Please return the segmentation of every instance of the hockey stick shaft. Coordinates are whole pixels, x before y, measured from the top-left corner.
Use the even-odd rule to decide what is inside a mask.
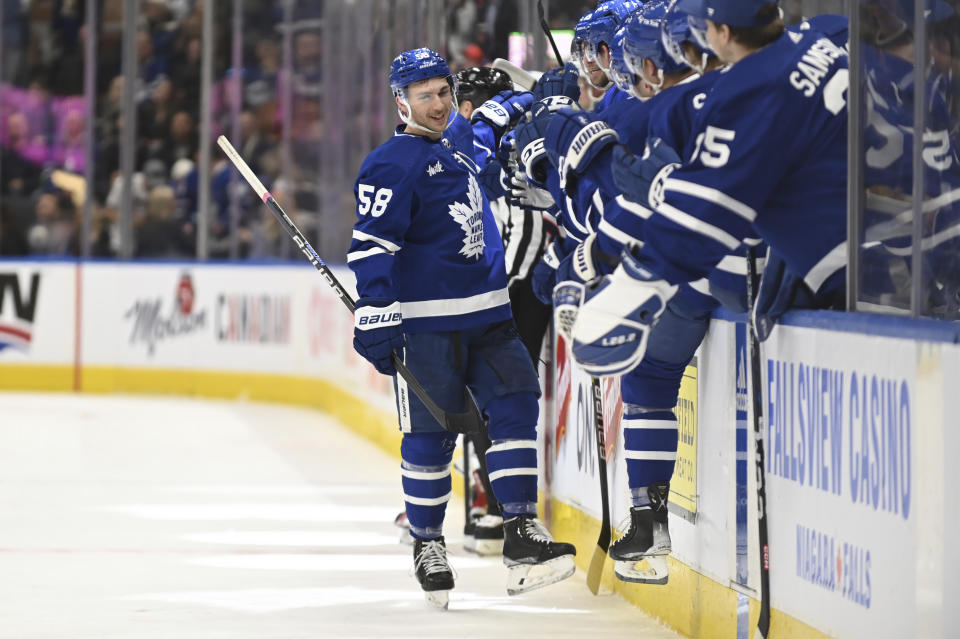
[[[597,451],[598,475],[600,485],[601,505],[601,527],[598,537],[597,545],[588,568],[587,583],[592,594],[598,594],[604,566],[612,537],[609,506],[604,423],[603,418],[603,399],[601,382],[599,378],[591,377],[591,384],[593,399],[593,412]]]
[[[243,177],[284,228],[307,258],[321,274],[349,310],[354,313],[356,304],[352,297],[317,253],[294,223],[287,215],[225,136],[221,135],[217,140],[218,144]],[[459,433],[468,433],[479,432],[482,422],[482,418],[469,390],[465,389],[466,411],[462,413],[453,413],[446,411],[435,403],[410,370],[405,366],[397,352],[393,351],[391,359],[398,373],[431,414],[446,430]]]
[[[545,14],[542,0],[538,0],[537,7],[539,19],[542,29],[551,45],[559,66],[564,66],[564,62],[545,17]]]
[[[751,389],[755,443],[756,481],[758,516],[758,538],[760,550],[760,609],[756,637],[760,639],[764,639],[768,636],[770,624],[770,598],[769,549],[765,476],[765,459],[763,439],[763,425],[761,369],[761,361],[759,341],[752,324],[753,311],[756,303],[757,281],[755,254],[753,247],[749,247],[747,253],[747,274],[746,281],[749,310],[747,325],[747,334],[750,362]]]

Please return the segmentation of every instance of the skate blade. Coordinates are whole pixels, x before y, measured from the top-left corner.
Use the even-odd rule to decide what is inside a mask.
[[[572,555],[564,555],[540,564],[516,564],[508,567],[507,593],[512,596],[541,588],[561,581],[573,575],[576,569]]]
[[[640,583],[652,585],[664,585],[668,583],[669,573],[665,555],[646,557],[638,561],[617,561],[615,565],[615,576],[622,581],[632,583]]]
[[[424,591],[425,599],[426,603],[431,607],[442,610],[447,610],[449,603],[449,590],[438,590],[436,591]]]
[[[504,541],[502,539],[490,540],[478,540],[472,536],[464,539],[464,549],[483,557],[492,556],[497,556],[502,555]]]

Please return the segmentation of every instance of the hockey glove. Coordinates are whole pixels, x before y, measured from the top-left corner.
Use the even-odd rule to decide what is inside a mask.
[[[534,101],[533,93],[527,92],[519,92],[508,90],[500,93],[485,102],[473,112],[470,123],[484,122],[490,126],[498,140],[508,128],[517,122],[520,118],[530,107]]]
[[[528,180],[534,185],[540,188],[544,188],[548,172],[552,168],[544,146],[544,136],[550,116],[549,110],[545,109],[536,110],[530,122],[521,122],[516,129],[516,147],[519,151],[519,161]]]
[[[561,183],[565,184],[569,174],[581,175],[586,171],[590,163],[602,150],[618,142],[618,134],[605,122],[596,116],[582,112],[564,109],[554,114],[547,128],[544,143],[547,150],[563,158],[561,173]]]
[[[662,185],[667,176],[680,165],[681,159],[674,150],[657,137],[648,139],[643,156],[639,158],[635,156],[624,146],[618,145],[613,149],[612,172],[615,184],[626,199],[640,204],[645,207],[651,206],[656,192],[662,201]],[[651,186],[657,184],[655,192],[651,192]]]
[[[591,234],[561,261],[557,269],[557,282],[572,281],[580,283],[587,283],[603,275],[610,273],[616,265],[617,259],[601,251],[596,244],[596,234]]]
[[[580,92],[578,81],[578,71],[575,63],[569,62],[565,66],[552,69],[544,73],[538,80],[532,91],[536,100],[540,100],[554,96],[564,96],[575,102],[579,101]]]
[[[510,176],[509,182],[510,188],[509,201],[511,205],[525,209],[541,211],[555,207],[555,203],[551,194],[547,190],[536,187],[529,183],[523,173],[519,171]]]
[[[553,305],[553,290],[555,286],[557,269],[561,261],[565,256],[562,239],[558,238],[547,246],[540,261],[534,266],[531,276],[531,286],[536,297],[544,304]]]
[[[355,320],[353,345],[356,351],[373,365],[383,375],[394,375],[397,371],[391,360],[392,351],[404,348],[405,339],[402,329],[402,317],[399,302],[381,298],[370,297],[357,300],[354,315]]]
[[[597,377],[621,375],[635,368],[643,359],[650,330],[665,309],[668,301],[675,295],[678,287],[656,277],[640,265],[635,257],[628,249],[621,255],[621,265],[610,275],[594,281],[586,287],[583,301],[574,325],[572,351],[575,359],[586,372]]]

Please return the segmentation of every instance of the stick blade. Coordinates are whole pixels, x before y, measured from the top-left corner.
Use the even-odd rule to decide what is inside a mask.
[[[607,549],[600,545],[595,548],[588,568],[587,575],[587,585],[590,591],[593,595],[597,595],[599,591],[604,567],[607,554]]]
[[[508,74],[513,82],[525,90],[530,91],[535,85],[538,78],[531,73],[519,67],[508,60],[501,58],[496,58],[492,64],[492,68],[502,71]]]

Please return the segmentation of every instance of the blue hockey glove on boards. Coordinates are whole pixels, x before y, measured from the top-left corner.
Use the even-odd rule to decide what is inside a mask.
[[[676,293],[678,287],[660,279],[640,265],[634,255],[625,249],[621,258],[621,265],[610,275],[596,280],[585,287],[584,297],[573,327],[572,356],[588,374],[599,377],[620,375],[634,369],[643,360],[650,331],[666,307],[667,303]]]
[[[656,181],[661,191],[663,182],[672,170],[681,164],[681,159],[677,153],[660,139],[661,138],[649,138],[642,158],[635,156],[624,146],[618,145],[612,150],[613,156],[611,164],[613,178],[617,187],[626,199],[637,203],[645,207],[650,206],[650,189]]]
[[[405,339],[402,329],[402,316],[399,302],[386,299],[370,297],[357,300],[354,315],[354,349],[382,374],[392,375],[397,372],[391,360],[391,352],[402,349],[405,343]]]

